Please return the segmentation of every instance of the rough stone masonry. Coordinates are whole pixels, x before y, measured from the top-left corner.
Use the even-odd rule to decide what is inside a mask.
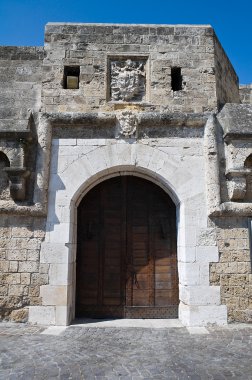
[[[205,325],[209,323],[224,324],[229,321],[252,322],[251,222],[252,218],[252,120],[251,85],[239,86],[236,73],[210,25],[139,25],[48,23],[45,28],[45,47],[0,47],[0,214],[0,303],[1,319],[46,324],[68,325],[75,317],[76,279],[79,275],[78,258],[81,242],[77,237],[77,231],[81,228],[78,216],[78,205],[98,184],[117,176],[133,176],[140,177],[162,188],[176,206],[176,269],[178,276],[178,316],[182,323],[189,326]]]

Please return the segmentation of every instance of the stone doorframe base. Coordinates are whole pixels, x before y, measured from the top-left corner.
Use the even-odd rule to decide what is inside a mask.
[[[40,262],[49,264],[49,285],[41,285],[40,292],[42,300],[42,306],[31,306],[29,312],[29,322],[43,324],[69,325],[75,316],[75,277],[77,222],[77,208],[81,200],[89,190],[102,181],[118,175],[135,175],[146,179],[158,185],[171,197],[177,208],[177,229],[179,289],[179,318],[185,326],[203,326],[209,323],[227,324],[227,315],[226,306],[220,304],[220,286],[209,286],[209,262],[218,262],[219,258],[214,230],[207,227],[207,213],[204,193],[205,189],[205,183],[204,176],[199,177],[199,171],[203,173],[204,162],[200,156],[197,165],[191,163],[189,159],[183,162],[175,159],[165,152],[157,148],[137,142],[133,144],[129,144],[120,142],[102,145],[100,140],[95,141],[87,147],[81,139],[53,139],[49,189],[49,195],[46,238],[42,245],[40,257]],[[83,154],[74,159],[73,155],[74,147],[78,147]]]

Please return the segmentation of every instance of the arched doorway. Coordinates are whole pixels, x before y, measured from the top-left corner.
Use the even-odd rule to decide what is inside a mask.
[[[178,285],[176,245],[176,208],[170,197],[159,187],[150,181],[134,176],[119,176],[104,181],[97,185],[85,195],[78,207],[76,282],[76,317],[86,317],[103,318],[107,317],[134,318],[176,318],[178,313]]]

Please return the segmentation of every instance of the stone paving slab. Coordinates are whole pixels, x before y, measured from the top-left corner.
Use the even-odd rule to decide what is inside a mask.
[[[132,327],[153,328],[168,328],[183,327],[182,323],[177,319],[120,319],[92,319],[87,318],[83,319],[76,319],[73,326],[99,327]]]
[[[136,327],[90,327],[86,324],[73,325],[66,328],[58,328],[59,335],[45,334],[47,328],[42,326],[14,325],[2,323],[0,327],[0,380],[61,379],[104,379],[108,380],[121,379],[137,380],[148,379],[184,379],[200,380],[211,379],[216,380],[227,379],[252,380],[252,325],[231,325],[224,327],[206,327],[207,333],[190,333],[188,328],[182,327],[150,328]]]
[[[39,334],[47,328],[42,326],[26,324],[22,323],[21,323],[1,322],[0,323],[0,336],[5,335],[9,336],[14,335],[24,335]]]

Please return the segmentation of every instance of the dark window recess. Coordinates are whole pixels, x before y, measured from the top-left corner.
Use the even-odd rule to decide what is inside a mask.
[[[80,67],[78,66],[65,66],[64,68],[63,87],[65,89],[78,89],[79,87],[79,83]]]
[[[178,91],[182,90],[182,81],[181,68],[177,67],[173,67],[172,69],[171,67],[171,86],[173,91]]]
[[[247,168],[252,168],[252,154],[250,154],[246,159],[244,163],[244,167]]]

